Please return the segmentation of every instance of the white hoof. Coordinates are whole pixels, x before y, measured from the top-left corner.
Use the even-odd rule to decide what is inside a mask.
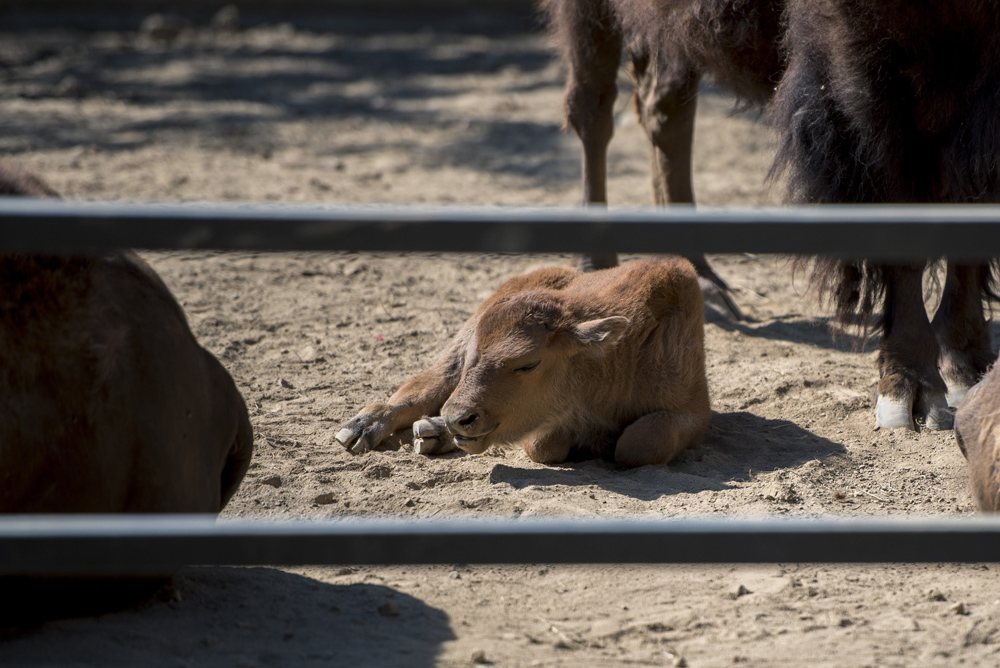
[[[949,430],[953,428],[954,422],[954,409],[950,407],[950,403],[946,398],[946,394],[935,394],[922,399],[918,408],[920,414],[925,416],[924,424],[925,428],[932,430]]]
[[[946,397],[947,405],[953,408],[957,408],[971,388],[967,386],[955,386],[949,385]]]
[[[429,455],[444,454],[455,450],[456,446],[452,437],[448,430],[442,417],[420,419],[413,424],[413,444],[414,452],[418,454]]]
[[[877,400],[876,409],[876,429],[898,429],[902,428],[915,431],[916,427],[912,415],[912,402],[889,398],[880,395]]]

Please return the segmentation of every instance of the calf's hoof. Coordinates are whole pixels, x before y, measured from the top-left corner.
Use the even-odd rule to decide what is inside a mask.
[[[454,451],[457,447],[451,434],[448,430],[444,419],[440,417],[424,418],[413,423],[412,429],[413,433],[413,447],[416,454],[431,455],[445,454]]]

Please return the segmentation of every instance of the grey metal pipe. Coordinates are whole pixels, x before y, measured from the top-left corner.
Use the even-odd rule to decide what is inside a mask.
[[[575,563],[600,564],[743,563],[1000,562],[1000,520],[992,517],[953,519],[711,519],[645,520],[567,519],[428,520],[216,521],[207,516],[12,516],[0,519],[0,575],[135,575],[167,572],[183,565],[478,564]]]
[[[1000,205],[847,206],[717,209],[688,207],[622,209],[572,208],[270,205],[264,204],[93,202],[4,198],[0,200],[0,251],[95,252],[117,247],[156,249],[525,252],[783,253],[862,257],[891,261],[940,256],[977,261],[1000,253]]]

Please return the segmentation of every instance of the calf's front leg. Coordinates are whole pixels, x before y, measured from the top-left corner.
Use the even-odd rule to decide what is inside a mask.
[[[436,416],[457,385],[462,371],[466,347],[474,329],[474,321],[470,320],[449,344],[445,351],[430,368],[408,380],[385,402],[376,402],[368,405],[338,431],[335,437],[336,441],[355,454],[361,454],[375,448],[398,430],[408,427],[428,416]],[[440,447],[435,451],[443,452]]]

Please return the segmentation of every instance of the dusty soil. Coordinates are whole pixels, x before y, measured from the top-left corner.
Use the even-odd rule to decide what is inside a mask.
[[[144,252],[184,306],[197,337],[227,365],[248,402],[257,436],[255,462],[225,517],[466,516],[971,515],[964,461],[950,433],[873,431],[871,393],[875,376],[873,349],[853,352],[853,338],[831,336],[825,311],[786,258],[743,255],[711,258],[751,320],[738,326],[712,315],[706,324],[708,371],[715,414],[708,438],[674,465],[623,471],[599,461],[545,468],[512,449],[428,459],[398,447],[352,457],[332,441],[338,425],[424,367],[482,299],[504,279],[533,267],[567,261],[562,256]],[[18,21],[10,14],[0,44],[0,148],[40,171],[67,197],[88,199],[249,200],[386,203],[575,204],[579,198],[578,142],[560,129],[562,72],[531,20],[504,15],[290,16],[234,33],[214,33],[199,22],[167,42],[131,30],[83,31]],[[175,597],[134,612],[53,622],[10,635],[0,649],[3,665],[199,666],[468,665],[476,652],[493,665],[843,666],[998,665],[1000,600],[995,566],[960,565],[838,567],[790,564],[753,567],[424,567],[189,569],[178,575]],[[731,97],[707,84],[701,96],[696,143],[696,192],[705,204],[759,204],[780,202],[781,187],[763,184],[773,138],[756,113],[734,113]],[[623,94],[610,164],[612,204],[648,204],[648,149]]]

